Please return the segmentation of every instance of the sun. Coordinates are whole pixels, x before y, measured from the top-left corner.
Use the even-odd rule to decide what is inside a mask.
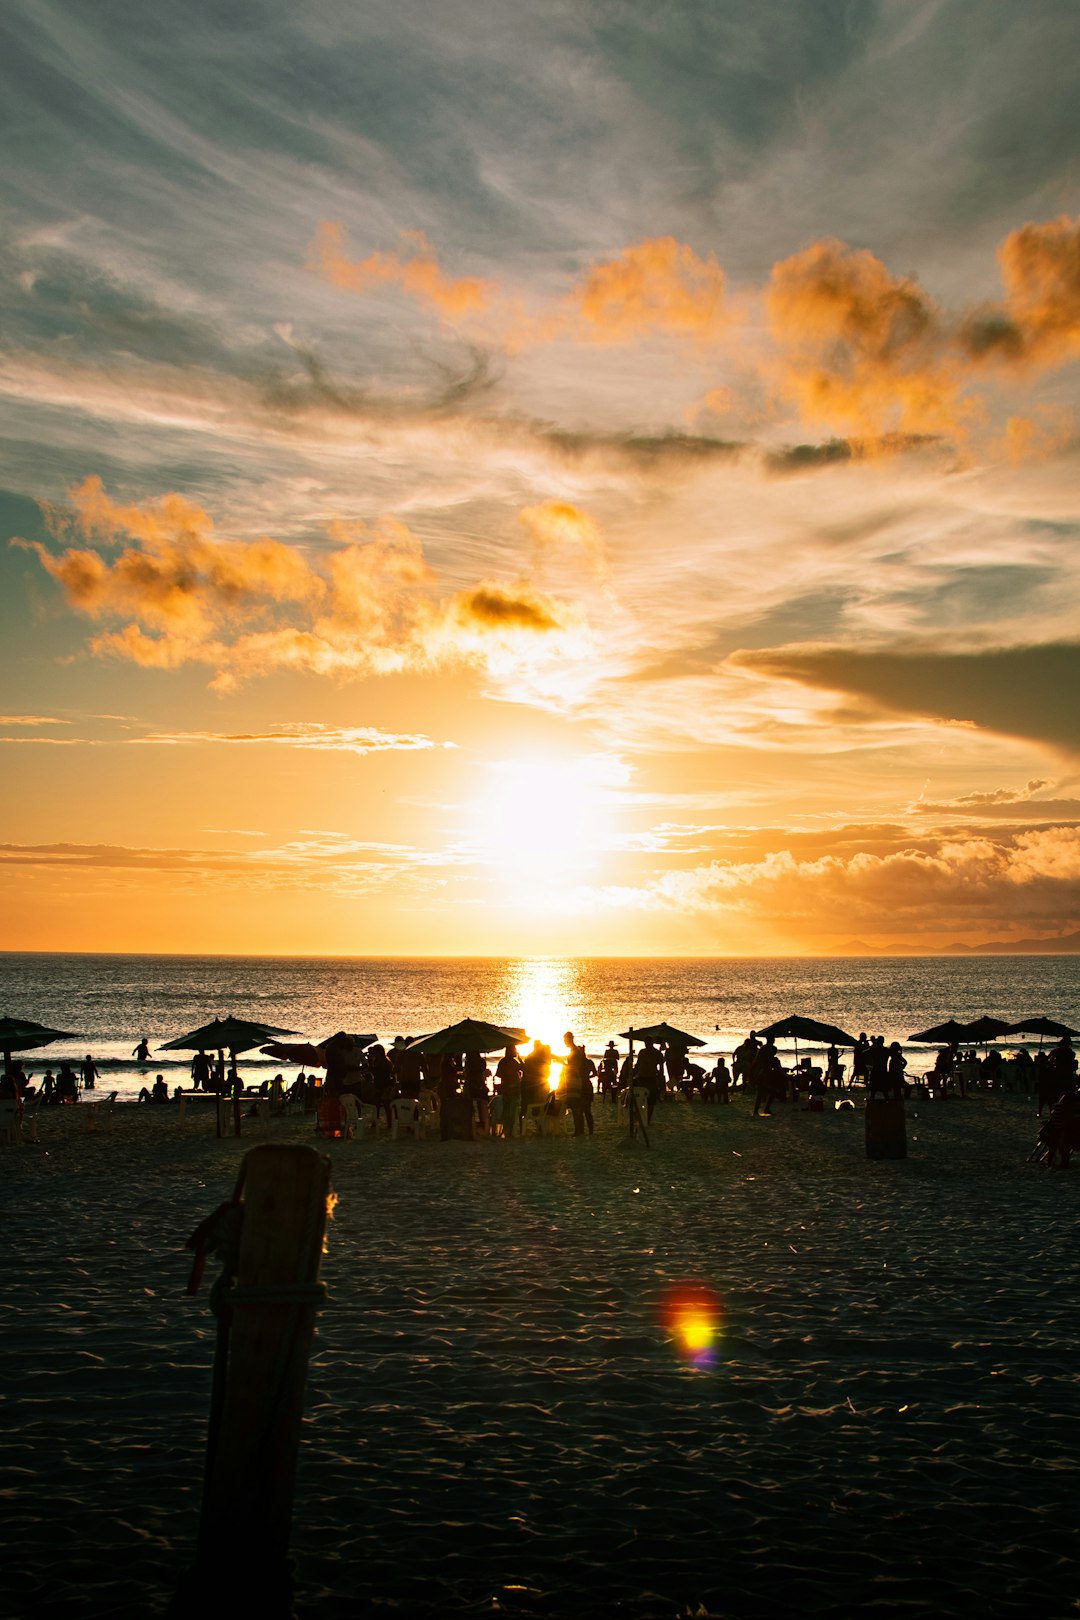
[[[530,757],[502,760],[490,765],[486,791],[471,807],[469,819],[470,840],[480,860],[492,867],[502,879],[535,892],[539,887],[578,880],[596,868],[611,841],[614,797],[611,763],[603,759],[579,756],[559,760]]]

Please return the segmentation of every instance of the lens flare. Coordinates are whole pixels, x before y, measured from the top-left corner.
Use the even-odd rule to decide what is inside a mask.
[[[723,1307],[719,1295],[705,1284],[681,1283],[668,1290],[662,1297],[659,1308],[660,1320],[680,1356],[693,1367],[707,1370],[717,1363],[717,1344],[723,1329]]]

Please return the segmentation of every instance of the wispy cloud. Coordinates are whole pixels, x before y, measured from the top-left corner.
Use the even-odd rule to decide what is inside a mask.
[[[0,727],[19,727],[60,726],[69,725],[71,721],[50,716],[36,715],[2,715],[0,719]]]
[[[373,727],[337,727],[315,722],[296,722],[263,731],[234,733],[206,731],[151,732],[130,741],[143,745],[186,746],[210,744],[240,744],[368,755],[374,753],[455,748],[454,742],[437,742],[422,734],[389,733]]]

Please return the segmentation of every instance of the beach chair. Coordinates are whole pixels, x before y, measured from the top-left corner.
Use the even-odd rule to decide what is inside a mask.
[[[530,1121],[535,1126],[538,1134],[550,1134],[553,1127],[552,1117],[547,1110],[548,1106],[546,1102],[532,1102],[524,1105],[521,1110],[520,1131],[523,1136]]]
[[[370,1131],[377,1136],[380,1128],[385,1125],[385,1119],[381,1109],[370,1103],[361,1103],[359,1107],[359,1119],[361,1131]]]
[[[344,1133],[345,1139],[355,1139],[360,1122],[360,1113],[356,1097],[350,1093],[342,1094],[341,1101],[345,1124]]]
[[[118,1091],[113,1091],[99,1101],[83,1104],[87,1131],[94,1131],[100,1128],[111,1131],[112,1125],[112,1113],[118,1097]]]
[[[22,1141],[22,1134],[19,1115],[19,1105],[16,1099],[2,1099],[0,1103],[0,1143],[7,1145],[20,1145]]]
[[[41,1142],[38,1132],[39,1105],[36,1100],[24,1108],[22,1123],[22,1141],[37,1145]]]
[[[418,1141],[423,1135],[423,1124],[421,1112],[418,1102],[411,1097],[397,1097],[391,1102],[392,1138],[396,1140],[401,1130],[411,1130]]]

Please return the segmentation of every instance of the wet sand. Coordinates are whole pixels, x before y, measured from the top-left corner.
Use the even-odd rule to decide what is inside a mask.
[[[293,1534],[298,1613],[333,1620],[365,1613],[677,1616],[787,1614],[1066,1615],[1080,1598],[1074,1539],[1080,1327],[1075,1261],[1080,1175],[1029,1166],[1034,1107],[1016,1097],[921,1106],[904,1163],[867,1162],[860,1114],[750,1116],[750,1106],[668,1105],[656,1113],[651,1150],[627,1146],[611,1109],[597,1103],[598,1135],[470,1144],[379,1140],[328,1144],[339,1201],[322,1270],[329,1289],[312,1365]],[[87,1133],[78,1108],[43,1115],[42,1148],[1,1149],[6,1246],[0,1458],[6,1531],[0,1609],[7,1617],[160,1615],[194,1547],[213,1333],[205,1294],[186,1300],[184,1239],[231,1189],[241,1153],[261,1139],[314,1141],[309,1120],[289,1119],[217,1142],[209,1112],[118,1108],[112,1132]],[[728,1313],[714,1368],[700,1371],[680,1360],[655,1314],[664,1287],[689,1278],[717,1289]]]

